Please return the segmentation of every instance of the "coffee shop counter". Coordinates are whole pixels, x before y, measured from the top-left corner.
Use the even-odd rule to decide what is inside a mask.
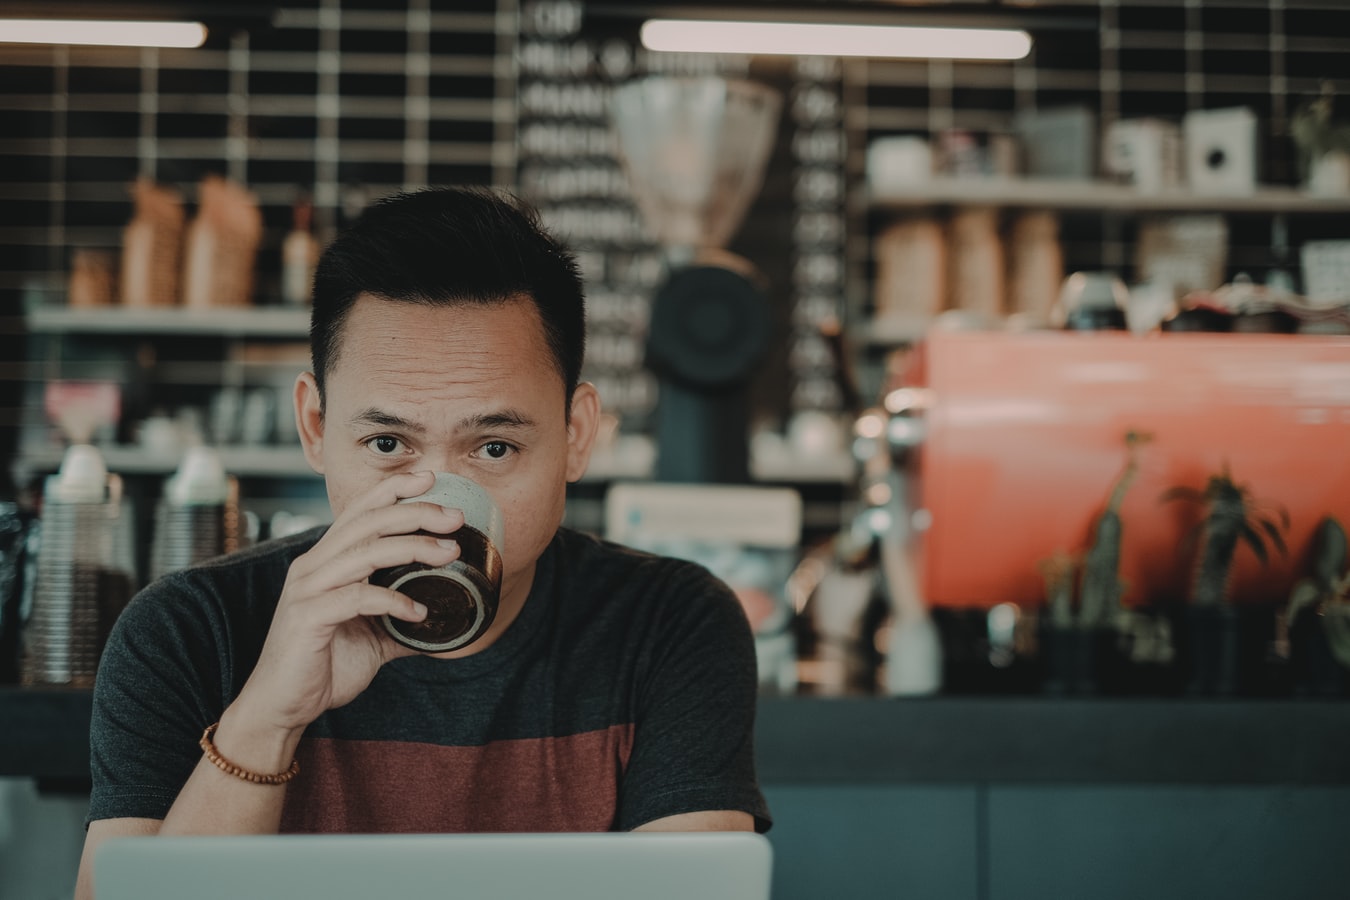
[[[922,699],[763,697],[755,732],[760,777],[775,818],[775,899],[905,895],[957,898],[1108,897],[1321,897],[1341,895],[1344,822],[1350,806],[1350,702],[1330,700],[1064,699],[1005,697],[945,697]],[[0,777],[32,777],[50,789],[87,790],[89,694],[81,690],[0,688]]]

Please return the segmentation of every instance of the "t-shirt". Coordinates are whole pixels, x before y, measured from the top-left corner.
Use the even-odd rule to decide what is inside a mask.
[[[635,551],[561,528],[538,562],[530,595],[515,621],[494,644],[472,656],[449,660],[417,655],[386,663],[356,700],[322,715],[306,729],[297,752],[301,774],[286,787],[282,832],[627,831],[657,818],[693,811],[728,809],[751,813],[762,831],[770,822],[753,766],[753,722],[756,686],[753,640],[743,612],[731,591],[698,565]],[[198,739],[241,689],[258,659],[289,565],[323,535],[318,529],[167,576],[142,591],[120,615],[101,661],[95,688],[91,740],[92,789],[89,818],[163,818],[201,756]]]

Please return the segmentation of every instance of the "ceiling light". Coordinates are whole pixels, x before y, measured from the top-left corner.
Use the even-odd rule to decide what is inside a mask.
[[[198,22],[131,21],[59,19],[0,19],[0,43],[35,43],[42,44],[185,48],[198,48],[206,40],[207,28]]]
[[[1024,58],[1031,50],[1031,36],[1022,30],[893,26],[654,19],[644,22],[640,32],[641,42],[648,50],[762,55],[811,55],[892,58],[923,58],[1009,60]]]

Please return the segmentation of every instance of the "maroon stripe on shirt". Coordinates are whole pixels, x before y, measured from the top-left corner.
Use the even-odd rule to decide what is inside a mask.
[[[423,743],[325,739],[304,739],[297,752],[301,774],[288,785],[281,823],[282,833],[441,833],[509,831],[609,831],[615,824],[618,807],[618,786],[631,754],[633,726],[629,724],[569,736],[500,741],[474,747],[443,746]]]

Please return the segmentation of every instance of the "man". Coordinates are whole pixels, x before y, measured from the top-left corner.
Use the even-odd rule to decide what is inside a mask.
[[[88,897],[92,851],[114,835],[352,831],[746,830],[769,825],[753,769],[754,652],[745,617],[730,591],[697,566],[631,551],[562,529],[566,485],[585,472],[601,409],[596,390],[579,380],[584,344],[583,288],[573,259],[527,212],[485,191],[431,190],[378,202],[324,253],[316,275],[311,340],[314,372],[299,376],[293,397],[305,458],[325,478],[334,524],[170,576],[143,591],[118,620],[99,669],[91,734],[93,792],[77,896]],[[418,622],[426,610],[403,594],[367,583],[377,569],[416,562],[440,566],[455,559],[462,514],[426,502],[398,503],[427,491],[437,470],[469,477],[487,490],[504,514],[502,591],[498,615],[482,638],[456,651],[422,655],[391,640],[378,617]]]

